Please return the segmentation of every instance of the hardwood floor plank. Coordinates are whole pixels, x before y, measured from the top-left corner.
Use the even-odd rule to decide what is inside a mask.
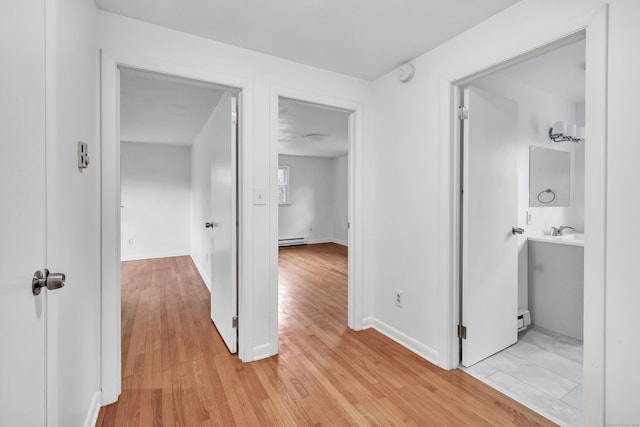
[[[122,330],[123,390],[118,403],[101,408],[97,426],[294,426],[408,425],[413,426],[446,425],[548,426],[549,421],[461,371],[445,371],[435,366],[372,329],[356,332],[347,328],[347,249],[334,243],[280,249],[279,315],[280,354],[272,358],[245,364],[229,353],[210,319],[209,294],[189,257],[124,262],[122,266]]]

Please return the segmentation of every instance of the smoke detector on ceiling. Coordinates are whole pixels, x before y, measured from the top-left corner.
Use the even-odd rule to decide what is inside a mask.
[[[406,83],[410,81],[413,77],[415,73],[415,67],[410,63],[406,63],[408,64],[405,64],[399,68],[399,80],[404,83]]]
[[[322,142],[326,141],[328,136],[326,134],[318,133],[310,133],[306,135],[305,135],[304,139],[308,142]]]

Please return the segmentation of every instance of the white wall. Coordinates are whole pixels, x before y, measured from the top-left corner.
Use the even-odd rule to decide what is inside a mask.
[[[584,196],[580,199],[576,196],[582,185],[581,194],[584,195],[584,166],[581,170],[582,176],[578,176],[576,163],[584,165],[584,147],[578,151],[579,144],[568,142],[551,142],[548,136],[549,127],[555,122],[561,120],[576,123],[576,105],[570,101],[510,79],[502,74],[493,74],[474,81],[471,85],[479,87],[515,101],[518,107],[518,121],[516,125],[516,140],[512,141],[517,145],[518,195],[518,226],[525,228],[525,233],[518,236],[518,308],[528,308],[528,251],[527,236],[551,235],[551,228],[563,225],[573,226],[577,232],[584,232]],[[570,207],[529,207],[529,198],[530,146],[534,146],[563,151],[571,153],[571,164],[568,172],[571,178],[570,197]],[[532,222],[527,225],[527,213],[531,215]]]
[[[99,11],[97,15],[98,47],[118,62],[131,64],[142,63],[151,68],[215,82],[233,82],[245,88],[242,99],[243,116],[240,160],[241,176],[241,203],[243,207],[241,245],[240,261],[241,265],[239,297],[242,301],[240,316],[243,326],[240,332],[240,355],[244,361],[264,357],[277,353],[277,246],[269,242],[272,238],[270,208],[277,205],[270,192],[267,205],[253,205],[253,188],[269,189],[275,178],[271,170],[278,157],[270,148],[270,120],[277,95],[274,91],[279,88],[297,92],[303,99],[305,94],[320,94],[325,100],[338,99],[363,106],[363,116],[368,105],[371,83],[362,80],[326,71],[138,21]],[[364,298],[363,316],[370,316],[370,292],[363,292]],[[369,247],[365,247],[359,258],[363,264],[368,256]],[[369,272],[364,268],[362,282],[367,284]],[[360,197],[367,201],[366,187]],[[364,216],[365,227],[370,218]],[[362,167],[369,167],[366,158]]]
[[[346,243],[346,230],[347,202],[346,197],[348,189],[346,156],[335,158],[279,155],[279,166],[289,166],[289,176],[290,184],[289,193],[290,203],[279,206],[279,239],[287,238],[306,237],[309,243],[323,243],[327,242]],[[345,221],[345,227],[340,227],[341,221]]]
[[[447,344],[454,339],[446,333],[451,290],[449,281],[453,251],[448,243],[453,225],[448,207],[451,202],[451,149],[448,138],[452,124],[445,107],[450,96],[449,84],[587,26],[595,12],[604,2],[596,0],[522,0],[515,5],[415,60],[416,75],[409,84],[399,83],[395,71],[376,81],[374,87],[374,141],[367,144],[367,153],[371,155],[372,170],[401,171],[389,179],[390,173],[371,174],[369,185],[376,189],[376,195],[394,194],[393,204],[380,195],[373,198],[371,239],[367,242],[373,249],[370,267],[375,298],[373,312],[377,320],[387,325],[443,366],[449,366]],[[637,165],[640,154],[640,144],[627,132],[638,113],[636,80],[640,72],[640,60],[634,45],[640,38],[640,29],[635,21],[640,14],[640,3],[633,0],[611,0],[610,4],[608,100],[606,258],[606,346],[606,423],[640,423],[640,407],[635,403],[640,367],[636,362],[640,349],[640,341],[629,336],[629,331],[640,329],[640,320],[636,308],[640,295],[635,265],[640,257],[640,230],[630,227],[640,206],[640,200],[630,188],[628,183],[640,181],[640,169]],[[600,366],[585,364],[585,386],[597,388]],[[401,311],[392,305],[392,292],[400,281],[407,304]],[[598,397],[598,390],[585,389],[585,396]],[[585,348],[599,350],[586,341],[590,333],[585,329]],[[599,361],[599,355],[585,355],[585,361]],[[588,425],[602,425],[601,419],[587,419]],[[586,406],[587,415],[593,414],[592,407]],[[585,251],[586,260],[589,241],[587,236]],[[591,139],[595,146],[604,142]]]
[[[190,223],[191,199],[191,147],[163,144],[121,142],[121,198],[122,202],[121,219],[121,252],[122,260],[130,260],[190,255],[191,237]]]
[[[334,201],[333,220],[333,236],[334,242],[346,245],[348,244],[348,197],[349,193],[348,170],[348,155],[333,158],[333,175],[334,179],[333,186]]]
[[[97,59],[95,45],[95,2],[83,0],[46,0],[47,98],[46,122],[47,132],[47,262],[45,266],[53,271],[66,273],[66,286],[54,292],[45,292],[47,301],[47,358],[41,361],[47,364],[47,403],[35,398],[33,405],[46,405],[49,413],[47,425],[52,427],[90,425],[95,421],[100,402],[100,273],[100,146],[97,134]],[[77,141],[88,143],[91,162],[88,168],[80,171],[77,166]],[[32,201],[41,208],[44,200]]]
[[[249,348],[248,360],[275,352],[276,333],[272,318],[277,315],[277,303],[269,277],[273,260],[269,245],[269,211],[266,206],[252,206],[252,187],[269,188],[269,137],[270,91],[274,85],[315,93],[321,86],[325,96],[352,100],[368,107],[364,127],[367,141],[363,159],[366,187],[362,194],[364,217],[363,250],[365,308],[362,314],[388,333],[445,367],[449,365],[448,345],[452,337],[447,334],[450,288],[450,234],[453,226],[450,214],[450,114],[441,106],[449,104],[449,83],[518,55],[586,26],[602,0],[524,0],[413,61],[417,72],[410,84],[400,84],[394,71],[370,85],[369,83],[101,12],[97,16],[98,45],[120,61],[144,59],[169,69],[200,76],[229,76],[250,81],[250,134],[244,135],[244,201],[247,205],[244,245],[253,249],[243,260],[243,278]],[[628,185],[640,181],[640,146],[628,131],[638,114],[636,84],[640,63],[635,46],[640,34],[636,19],[640,14],[640,3],[635,0],[611,0],[609,37],[607,194],[606,287],[606,423],[639,423],[640,407],[635,404],[640,367],[636,362],[640,344],[629,332],[640,329],[636,306],[640,298],[635,265],[640,256],[640,230],[632,227],[640,202]],[[393,305],[392,292],[399,286],[405,291],[405,307],[400,310]],[[585,385],[598,385],[589,374],[594,366],[585,367]],[[369,89],[374,97],[369,105]],[[598,419],[587,422],[599,426]]]

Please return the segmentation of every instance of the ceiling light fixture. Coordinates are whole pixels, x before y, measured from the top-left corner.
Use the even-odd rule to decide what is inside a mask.
[[[328,136],[326,134],[318,133],[310,133],[306,135],[305,135],[304,139],[308,142],[322,142],[326,141]]]

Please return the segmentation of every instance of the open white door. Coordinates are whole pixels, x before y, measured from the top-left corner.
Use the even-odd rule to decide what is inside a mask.
[[[469,112],[468,117],[464,122],[463,136],[462,263],[462,323],[466,328],[466,339],[462,339],[462,364],[467,367],[517,342],[517,292],[518,286],[517,237],[512,232],[512,227],[517,227],[517,211],[518,207],[516,146],[514,132],[518,117],[517,102],[474,88],[464,90],[464,102]]]
[[[0,270],[2,277],[0,284],[0,424],[4,426],[45,426],[46,399],[45,392],[45,341],[46,289],[35,297],[32,292],[31,283],[34,272],[45,268],[45,223],[46,219],[45,200],[45,123],[44,2],[31,0],[3,2],[0,18],[0,52],[5,60],[0,68],[2,91],[0,98],[0,189]]]
[[[214,136],[211,142],[211,167],[210,171],[211,183],[211,220],[206,226],[210,228],[211,242],[211,317],[218,331],[231,353],[237,353],[237,270],[237,199],[236,194],[237,166],[236,162],[237,146],[237,126],[236,97],[225,92],[212,114],[212,124],[214,131]]]

